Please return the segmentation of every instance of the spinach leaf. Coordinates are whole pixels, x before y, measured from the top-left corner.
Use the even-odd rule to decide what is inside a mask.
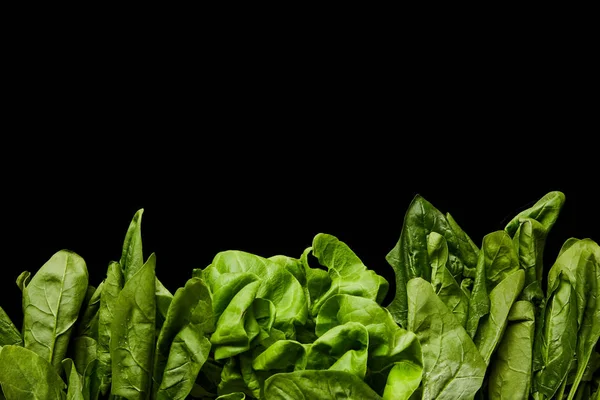
[[[512,273],[500,282],[491,292],[489,297],[490,301],[490,310],[489,314],[483,317],[475,336],[474,341],[484,361],[488,364],[492,355],[504,333],[509,313],[513,304],[516,300],[521,292],[524,282],[525,274],[522,269]]]
[[[446,240],[439,233],[431,232],[428,238],[428,253],[432,270],[432,275],[431,282],[437,295],[448,307],[456,317],[460,324],[464,327],[466,324],[468,313],[469,299],[447,267],[449,256]]]
[[[490,400],[513,399],[511,398],[527,399],[529,395],[531,386],[533,347],[535,328],[535,307],[530,301],[517,301],[513,305],[508,316],[508,324],[496,351],[489,365],[488,394]]]
[[[410,399],[417,390],[421,382],[423,369],[421,365],[416,365],[408,361],[402,361],[394,364],[389,373],[383,394],[383,400],[401,400]]]
[[[519,226],[522,219],[525,218],[531,218],[541,223],[545,227],[546,231],[550,230],[556,221],[565,201],[565,195],[561,192],[557,191],[553,191],[548,193],[541,198],[531,207],[519,213],[506,225],[505,229],[511,236],[514,235]]]
[[[600,338],[600,246],[595,242],[589,239],[585,239],[576,244],[582,246],[582,256],[579,260],[583,265],[578,268],[585,270],[585,281],[581,282],[585,287],[586,297],[586,304],[581,323],[579,328],[576,352],[578,366],[576,376],[567,400],[572,400],[581,381],[594,349]]]
[[[82,391],[83,395],[86,400],[95,399],[98,397],[101,382],[100,377],[97,373],[97,367],[98,363],[97,356],[97,343],[95,339],[85,336],[81,336],[73,340],[74,356],[73,362],[77,371],[82,377],[84,386]]]
[[[85,400],[83,394],[82,378],[77,371],[73,363],[72,359],[67,358],[62,361],[62,365],[67,378],[67,389],[66,400]]]
[[[315,399],[325,400],[344,399],[378,400],[382,398],[371,389],[368,385],[355,375],[351,373],[343,371],[327,370],[306,370],[287,373],[279,373],[272,376],[265,381],[264,390],[264,398],[267,400],[280,400]]]
[[[421,278],[414,278],[409,281],[407,286],[408,304],[408,329],[415,333],[420,343],[423,354],[423,363],[422,398],[426,400],[433,399],[473,399],[476,393],[482,385],[486,369],[486,364],[475,345],[467,333],[447,307],[436,295],[430,283]]]
[[[157,392],[156,399],[161,400],[165,399],[181,400],[185,399],[192,389],[195,380],[202,366],[207,359],[211,348],[211,343],[204,335],[204,331],[196,329],[191,324],[184,327],[175,337],[171,345],[162,380]]]
[[[525,270],[525,288],[522,299],[532,301],[539,304],[544,300],[544,294],[542,290],[543,268],[543,255],[545,246],[546,238],[548,232],[542,224],[533,219],[525,218],[522,221],[513,238],[514,247],[515,247],[520,266]]]
[[[395,272],[396,286],[395,297],[387,307],[396,322],[403,327],[407,327],[407,307],[408,301],[406,291],[407,282],[414,277],[421,277],[429,281],[431,277],[431,269],[427,252],[427,237],[432,231],[441,234],[447,241],[451,253],[457,253],[458,240],[444,215],[420,195],[416,195],[411,202],[405,215],[400,237],[395,247],[387,254],[386,259]]]
[[[13,323],[5,311],[0,306],[0,346],[11,345],[22,345],[22,338],[19,330]]]
[[[173,296],[167,288],[156,278],[156,289],[155,293],[156,299],[156,321],[157,337],[166,318],[170,304],[173,299]]]
[[[548,398],[552,398],[565,379],[575,354],[577,339],[577,300],[572,286],[568,279],[561,274],[559,279],[555,280],[556,289],[553,289],[545,311],[545,322],[539,344],[539,352],[543,367],[536,373],[534,383],[534,391],[539,392]]]
[[[465,268],[462,272],[463,276],[474,278],[474,274],[478,259],[479,248],[463,230],[448,212],[446,216],[448,223],[457,240],[457,256],[464,264]],[[457,276],[454,272],[453,276]]]
[[[141,229],[142,216],[145,209],[139,209],[135,214],[127,230],[122,249],[122,253],[118,264],[123,268],[125,282],[129,280],[144,264]]]
[[[159,340],[162,344],[169,344],[168,355],[164,363],[155,361],[155,371],[161,367],[163,371],[155,373],[155,380],[160,383],[156,396],[157,399],[172,399],[179,398],[184,399],[191,391],[200,370],[208,358],[212,346],[206,335],[214,332],[214,323],[211,296],[208,288],[199,278],[191,278],[184,287],[177,290],[161,333]],[[157,355],[159,351],[160,346],[157,342]],[[177,332],[173,338],[173,332]]]
[[[75,332],[72,336],[77,337],[85,336],[97,338],[98,310],[99,310],[101,293],[103,289],[103,283],[101,282],[96,289],[92,286],[88,286],[87,294],[80,308],[80,314],[77,320]]]
[[[144,400],[149,396],[152,370],[155,335],[156,302],[155,291],[155,276],[156,258],[153,252],[142,267],[127,280],[117,299],[114,310],[114,317],[111,327],[110,349],[112,362],[112,394],[125,397],[130,400],[138,399]]]
[[[504,231],[496,231],[484,236],[476,270],[476,274],[471,293],[466,326],[466,330],[473,339],[477,332],[481,318],[487,315],[490,311],[490,302],[489,295],[496,285],[509,275],[519,269],[519,264],[511,237]]]
[[[0,384],[7,400],[19,400],[26,398],[52,400],[62,400],[64,395],[63,391],[66,387],[57,370],[49,361],[35,352],[23,347],[15,345],[7,345],[2,347],[0,354]]]
[[[98,365],[97,374],[100,380],[100,390],[103,395],[107,394],[110,388],[112,377],[111,356],[110,349],[112,322],[114,318],[116,302],[124,284],[124,276],[120,265],[116,261],[109,264],[100,299],[100,307],[98,313],[98,336],[97,351]]]
[[[170,348],[175,337],[189,322],[194,309],[202,297],[206,297],[210,299],[210,294],[205,284],[198,278],[192,278],[187,281],[184,287],[177,289],[166,316],[166,318],[157,340],[155,354],[153,372],[154,381],[156,386],[160,385],[162,381],[162,377],[169,355]]]
[[[78,254],[65,250],[61,250],[53,255],[38,271],[33,277],[27,286],[23,287],[24,304],[27,304],[24,310],[23,331],[24,346],[38,354],[59,369],[61,361],[65,358],[72,330],[77,319],[88,288],[88,272],[85,262]]]
[[[227,394],[219,396],[214,400],[244,400],[246,399],[246,395],[244,393],[240,392],[236,392]]]

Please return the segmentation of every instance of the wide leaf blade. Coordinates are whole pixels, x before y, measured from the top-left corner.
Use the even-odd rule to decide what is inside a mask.
[[[24,289],[24,295],[26,306],[24,311],[23,328],[24,346],[46,359],[58,369],[67,352],[70,337],[88,288],[88,271],[84,260],[78,255],[68,250],[61,250],[53,255],[38,271]]]

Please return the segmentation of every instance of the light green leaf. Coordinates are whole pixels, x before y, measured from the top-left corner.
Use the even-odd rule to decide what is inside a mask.
[[[182,400],[186,399],[191,390],[201,368],[207,359],[211,348],[211,343],[201,330],[197,330],[193,325],[187,324],[175,337],[172,342],[161,383],[156,396],[157,400]]]
[[[141,230],[142,214],[143,216],[144,209],[139,209],[135,214],[127,230],[122,248],[122,252],[119,264],[123,269],[125,282],[129,280],[144,264]]]
[[[410,331],[414,332],[419,340],[423,354],[423,387],[422,400],[436,399],[440,400],[461,399],[473,399],[477,391],[481,388],[486,369],[486,364],[472,340],[456,318],[434,292],[430,283],[421,278],[413,278],[408,283],[408,327]]]
[[[364,379],[367,369],[367,361],[369,342],[369,335],[367,330],[364,325],[356,322],[349,322],[335,327],[326,332],[321,336],[309,347],[307,352],[305,369],[310,370],[334,370],[345,371],[353,374],[362,379]]]
[[[389,286],[388,282],[382,277],[367,268],[351,249],[347,245],[331,235],[321,233],[314,237],[312,249],[313,253],[321,265],[328,268],[331,285],[326,293],[321,296],[312,306],[311,313],[313,317],[317,315],[322,305],[331,297],[338,294],[347,294],[366,298],[380,303],[386,296]]]
[[[423,370],[422,366],[406,361],[402,361],[394,364],[388,375],[383,395],[383,400],[409,400],[421,383]]]
[[[15,345],[8,345],[3,347],[0,352],[0,382],[4,395],[7,400],[20,400],[24,399],[47,400],[63,400],[64,396],[63,390],[67,388],[64,382],[59,375],[56,368],[47,360],[36,353],[23,347]]]
[[[61,250],[53,255],[38,271],[33,277],[27,286],[23,287],[24,302],[26,306],[24,311],[23,330],[24,347],[38,354],[59,369],[61,362],[66,356],[70,337],[88,288],[88,272],[85,262],[78,254],[65,250]]]

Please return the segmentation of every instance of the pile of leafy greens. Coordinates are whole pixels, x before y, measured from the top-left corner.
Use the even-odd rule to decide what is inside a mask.
[[[319,234],[298,258],[278,255],[267,258],[241,251],[220,251],[206,268],[192,270],[190,279],[172,295],[157,277],[155,253],[144,259],[141,236],[142,209],[136,213],[127,230],[120,259],[109,263],[105,279],[95,287],[90,285],[85,261],[74,252],[63,250],[53,255],[34,275],[24,271],[16,280],[22,292],[23,326],[19,330],[0,307],[0,399],[232,399],[600,399],[600,248],[592,239],[568,239],[545,277],[543,265],[544,245],[565,201],[562,192],[551,192],[512,219],[503,230],[489,233],[478,247],[449,214],[443,214],[418,194],[407,209],[398,243],[385,258],[395,271],[395,295],[390,304],[383,305],[390,285],[383,277],[368,269],[347,245],[330,234]]]

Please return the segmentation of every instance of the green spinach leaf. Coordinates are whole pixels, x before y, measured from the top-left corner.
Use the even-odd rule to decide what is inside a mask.
[[[23,287],[24,304],[26,304],[24,311],[23,332],[24,346],[49,361],[58,370],[67,352],[70,337],[77,319],[88,288],[88,271],[84,260],[78,254],[65,250],[61,250],[53,255],[38,271],[33,277],[27,286]]]
[[[109,391],[112,379],[112,366],[110,348],[112,324],[115,313],[115,308],[119,294],[123,288],[124,282],[124,276],[120,265],[116,261],[109,264],[100,300],[100,307],[98,313],[98,337],[97,350],[98,366],[97,374],[100,380],[100,391],[105,396]]]
[[[155,323],[156,313],[155,276],[156,258],[154,252],[142,267],[126,281],[118,296],[114,310],[114,317],[111,327],[110,349],[112,362],[112,394],[124,397],[130,400],[144,400],[149,396],[155,341]]]
[[[0,384],[7,400],[35,399],[54,400],[62,400],[64,395],[64,390],[67,386],[61,378],[56,368],[47,359],[28,349],[17,345],[8,345],[1,348],[0,355]]]
[[[415,333],[420,343],[423,354],[423,362],[422,399],[473,399],[477,391],[481,388],[487,366],[475,345],[465,330],[443,302],[437,297],[430,283],[421,278],[414,278],[409,281],[407,286],[408,304],[408,329]]]
[[[309,399],[331,400],[344,399],[378,400],[382,398],[376,393],[365,383],[355,375],[351,373],[343,371],[327,370],[320,371],[310,370],[285,373],[279,373],[272,376],[265,381],[264,392],[264,398],[267,400],[286,400]]]
[[[508,316],[508,324],[496,351],[489,365],[488,394],[490,400],[521,399],[527,399],[530,392],[532,375],[533,347],[535,328],[535,307],[530,301],[517,301],[513,305]]]

